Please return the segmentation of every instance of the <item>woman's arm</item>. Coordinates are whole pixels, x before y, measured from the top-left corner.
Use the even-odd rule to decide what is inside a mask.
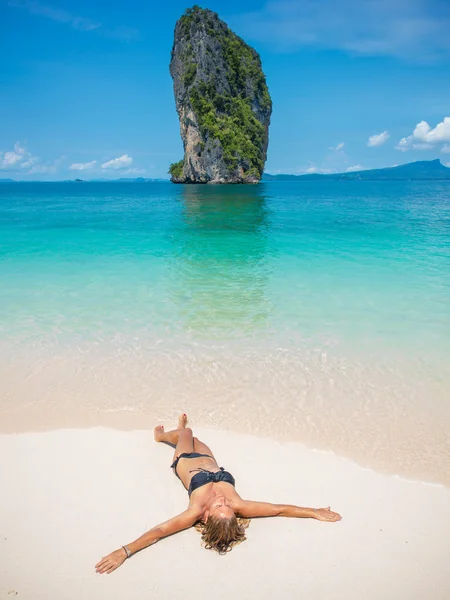
[[[163,538],[179,532],[192,526],[199,519],[199,513],[191,508],[171,519],[151,529],[134,541],[126,545],[130,555],[123,547],[102,558],[95,566],[97,573],[110,573],[120,566],[129,556],[155,543]]]
[[[242,501],[236,508],[239,515],[246,518],[261,517],[273,517],[278,516],[298,518],[314,518],[318,520],[333,522],[341,520],[341,515],[330,510],[330,507],[317,509],[313,508],[300,507],[295,505],[273,504],[264,502]]]

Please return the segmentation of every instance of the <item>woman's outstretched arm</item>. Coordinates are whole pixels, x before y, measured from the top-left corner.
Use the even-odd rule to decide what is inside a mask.
[[[128,552],[123,547],[102,558],[95,566],[96,572],[101,574],[105,572],[109,574],[117,568],[130,556],[165,537],[175,534],[194,525],[199,517],[199,512],[191,508],[163,523],[154,527],[132,542],[126,545]]]
[[[263,517],[273,517],[277,516],[299,518],[312,518],[323,521],[334,522],[341,520],[341,516],[337,513],[330,510],[330,507],[324,508],[313,508],[301,507],[293,505],[278,504],[274,504],[263,502],[245,501],[241,501],[236,508],[238,514],[244,518]]]

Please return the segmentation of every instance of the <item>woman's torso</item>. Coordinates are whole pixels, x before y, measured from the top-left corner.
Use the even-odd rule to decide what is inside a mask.
[[[177,473],[186,489],[189,490],[192,478],[203,470],[215,473],[219,472],[220,468],[214,458],[205,456],[193,458],[183,458],[178,462],[177,469]],[[207,483],[193,490],[190,499],[190,506],[197,505],[206,505],[213,496],[225,496],[231,502],[239,497],[232,484],[224,481]]]

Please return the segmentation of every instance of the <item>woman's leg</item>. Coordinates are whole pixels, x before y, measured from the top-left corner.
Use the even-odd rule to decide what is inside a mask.
[[[194,452],[194,440],[192,430],[186,427],[187,421],[187,417],[184,413],[179,419],[178,428],[168,432],[164,432],[164,426],[157,426],[154,431],[154,439],[158,442],[163,442],[175,446],[175,450],[174,459],[183,453]]]
[[[204,443],[200,441],[197,437],[193,438],[194,447],[194,451],[199,453],[206,454],[214,458],[215,461],[215,459],[214,454],[213,454],[211,449]]]

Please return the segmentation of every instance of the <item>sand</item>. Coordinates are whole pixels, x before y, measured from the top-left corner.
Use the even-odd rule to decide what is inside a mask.
[[[201,548],[199,534],[192,529],[162,541],[129,559],[111,575],[96,575],[94,565],[102,556],[139,536],[143,531],[185,509],[187,494],[168,468],[172,454],[169,447],[154,443],[150,431],[119,431],[103,428],[58,430],[39,433],[4,434],[0,436],[1,495],[0,500],[0,599],[41,600],[130,600],[148,598],[235,598],[333,600],[423,600],[448,600],[450,596],[450,570],[447,563],[450,550],[450,489],[411,481],[366,470],[334,454],[310,450],[300,445],[211,430],[196,430],[196,434],[212,446],[219,461],[236,476],[238,492],[245,498],[320,507],[329,505],[344,516],[340,523],[324,523],[312,520],[278,518],[253,520],[248,531],[248,540],[223,557]]]

